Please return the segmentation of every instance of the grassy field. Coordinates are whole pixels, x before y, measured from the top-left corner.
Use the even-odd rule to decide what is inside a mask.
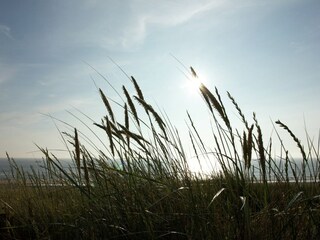
[[[7,239],[320,239],[320,211],[319,156],[318,146],[309,141],[307,150],[290,129],[280,121],[275,122],[284,134],[289,134],[296,143],[301,153],[302,163],[298,171],[285,146],[280,146],[284,155],[275,160],[271,153],[271,146],[263,143],[262,131],[257,119],[253,116],[252,125],[248,122],[234,98],[228,93],[229,98],[243,122],[243,129],[234,129],[217,89],[211,91],[202,83],[198,89],[212,119],[213,140],[210,147],[204,143],[191,116],[188,115],[189,134],[195,158],[209,155],[219,162],[222,170],[209,176],[194,174],[190,171],[184,147],[177,131],[167,118],[158,113],[145,99],[143,93],[135,79],[130,77],[136,92],[135,96],[129,95],[126,86],[122,90],[123,102],[115,102],[109,98],[99,89],[102,101],[108,114],[91,130],[105,132],[108,150],[94,154],[86,148],[80,130],[75,128],[73,133],[61,133],[69,147],[75,168],[65,169],[60,163],[58,159],[44,148],[39,148],[43,152],[45,172],[27,174],[8,157],[12,167],[11,181],[0,184],[0,239]],[[113,110],[115,103],[123,108],[123,120],[119,121]],[[253,174],[253,160],[257,160],[256,172],[259,174]],[[190,73],[193,78],[197,78],[196,72],[190,67]],[[271,174],[275,176],[273,181],[268,181]]]

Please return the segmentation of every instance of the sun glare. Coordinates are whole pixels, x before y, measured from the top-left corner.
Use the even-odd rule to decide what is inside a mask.
[[[202,84],[206,85],[207,81],[205,77],[206,76],[201,75],[197,75],[196,77],[194,76],[190,78],[188,78],[186,84],[185,82],[185,87],[187,91],[190,95],[197,95],[199,93],[199,89],[201,85]]]
[[[197,174],[209,175],[213,173],[217,173],[221,171],[222,170],[221,166],[217,160],[210,157],[209,158],[203,155],[204,156],[198,156],[198,160],[196,157],[189,158],[187,161],[191,172]]]

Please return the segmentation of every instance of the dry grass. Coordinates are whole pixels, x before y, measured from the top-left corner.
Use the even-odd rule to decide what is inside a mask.
[[[102,130],[106,135],[101,141],[107,141],[109,146],[108,151],[99,151],[97,156],[88,151],[77,129],[72,134],[64,133],[65,142],[71,143],[74,168],[65,169],[56,157],[43,148],[45,174],[27,174],[10,159],[14,177],[11,183],[0,184],[0,202],[2,209],[0,216],[0,233],[2,239],[198,239],[320,239],[320,198],[319,175],[319,154],[313,144],[309,143],[309,154],[306,155],[301,143],[286,125],[280,122],[276,122],[289,133],[297,143],[303,157],[302,174],[299,175],[292,160],[287,153],[285,158],[273,159],[270,155],[270,146],[264,146],[262,130],[255,116],[250,126],[234,98],[228,94],[245,126],[242,133],[233,128],[218,90],[213,93],[204,85],[200,85],[200,92],[210,112],[214,124],[213,139],[209,147],[202,139],[189,113],[189,137],[196,157],[211,154],[221,165],[222,172],[209,176],[193,175],[189,168],[186,154],[178,133],[168,120],[164,119],[145,98],[136,80],[131,77],[137,96],[131,97],[125,86],[123,90],[126,99],[116,105],[123,106],[124,118],[121,122],[115,115],[108,97],[99,88],[99,92],[108,114],[101,119],[100,123],[95,123],[96,130]],[[312,170],[312,179],[306,179],[306,173]],[[196,78],[196,71],[191,67],[191,74]],[[284,163],[285,169],[276,164],[279,162]],[[294,181],[290,181],[289,175],[294,175]],[[275,176],[274,181],[270,181],[270,175]],[[252,164],[257,159],[258,164]]]

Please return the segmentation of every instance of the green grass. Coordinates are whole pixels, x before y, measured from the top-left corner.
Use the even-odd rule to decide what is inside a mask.
[[[282,129],[276,132],[281,140],[280,131],[290,135],[301,152],[302,164],[300,173],[296,171],[294,159],[290,159],[290,153],[281,145],[284,155],[274,159],[271,155],[271,145],[264,145],[262,130],[254,114],[251,125],[230,93],[227,94],[243,122],[243,129],[234,129],[217,88],[213,93],[204,84],[198,88],[212,119],[210,130],[213,134],[210,147],[205,143],[198,131],[192,117],[188,115],[189,134],[195,157],[208,156],[220,163],[222,170],[209,176],[192,173],[188,166],[188,159],[177,130],[166,117],[159,113],[147,102],[136,80],[130,77],[137,95],[131,96],[123,86],[123,102],[116,102],[108,98],[100,88],[99,92],[107,113],[93,128],[86,125],[92,132],[101,131],[105,133],[105,139],[97,139],[107,146],[105,150],[95,149],[100,154],[94,154],[87,148],[85,143],[92,143],[77,128],[71,133],[61,133],[70,151],[75,168],[64,169],[58,159],[44,148],[39,147],[43,154],[46,171],[41,173],[35,171],[31,174],[26,173],[9,158],[12,168],[11,182],[0,185],[0,235],[2,239],[320,239],[320,224],[319,150],[308,137],[307,150],[286,124],[279,121],[275,122]],[[113,105],[121,106],[124,112],[122,121],[114,114]],[[196,72],[191,68],[190,74],[196,79]],[[270,182],[269,175],[277,176]],[[294,179],[288,179],[291,171]],[[254,167],[253,160],[259,161]],[[307,179],[311,171],[312,177]]]

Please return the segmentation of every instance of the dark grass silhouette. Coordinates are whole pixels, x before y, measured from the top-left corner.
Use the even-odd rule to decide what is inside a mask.
[[[44,148],[39,147],[44,156],[43,164],[46,171],[27,173],[22,169],[8,156],[12,170],[9,182],[0,185],[0,202],[2,209],[0,216],[0,234],[2,239],[253,239],[320,239],[320,224],[319,150],[312,141],[308,141],[308,149],[304,149],[300,141],[285,124],[279,121],[275,122],[288,133],[297,144],[301,152],[303,161],[299,172],[284,145],[281,146],[285,155],[275,159],[271,156],[271,145],[264,146],[262,131],[255,114],[251,124],[245,117],[235,99],[228,93],[229,98],[237,111],[243,123],[243,130],[233,128],[218,89],[212,92],[204,85],[200,85],[199,92],[212,118],[213,124],[211,145],[206,144],[201,137],[191,116],[188,114],[189,134],[195,157],[206,156],[213,161],[218,161],[222,170],[208,176],[192,173],[188,166],[188,159],[176,128],[146,100],[136,80],[130,77],[137,95],[131,96],[124,85],[122,102],[116,102],[106,96],[101,88],[99,92],[107,114],[92,127],[86,125],[92,132],[103,131],[106,138],[97,140],[105,144],[106,149],[96,149],[99,154],[93,154],[86,146],[86,142],[95,142],[84,137],[78,128],[71,133],[61,133],[70,151],[74,167],[64,168],[58,159]],[[122,107],[124,120],[120,121],[113,108],[115,104]],[[190,77],[197,78],[196,71],[190,67]]]

